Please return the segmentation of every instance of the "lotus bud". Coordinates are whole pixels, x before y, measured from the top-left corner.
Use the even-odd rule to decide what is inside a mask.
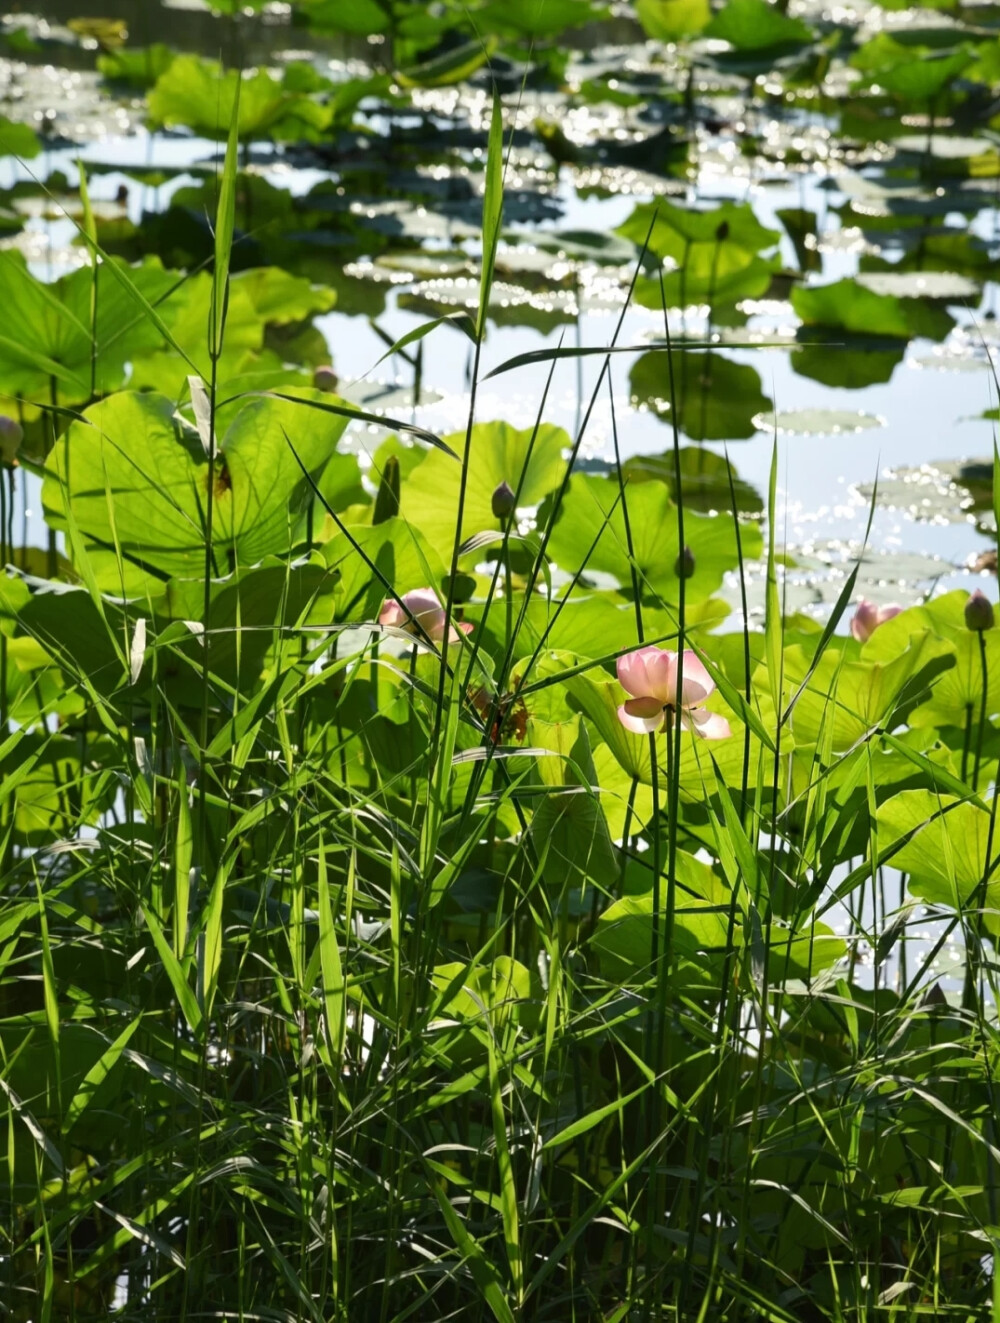
[[[14,419],[5,415],[0,415],[0,460],[7,465],[13,465],[23,438],[23,430],[20,424]]]
[[[512,515],[516,507],[516,497],[514,492],[505,480],[497,486],[492,495],[491,506],[492,512],[495,518],[504,521]]]
[[[969,631],[980,632],[993,628],[995,622],[993,605],[985,595],[978,588],[969,596],[964,609],[965,622]]]
[[[682,551],[675,560],[674,571],[679,578],[688,579],[692,577],[695,571],[696,565],[695,557],[690,547],[685,545]]]
[[[386,460],[383,467],[380,484],[376,496],[372,520],[374,526],[398,515],[400,507],[400,465],[397,457],[391,454]]]
[[[313,381],[314,387],[319,390],[332,393],[336,392],[339,382],[339,378],[331,365],[321,365],[314,370]]]

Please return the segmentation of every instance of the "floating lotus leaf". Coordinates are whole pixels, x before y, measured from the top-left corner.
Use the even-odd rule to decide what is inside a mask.
[[[976,505],[970,486],[971,480],[963,480],[963,464],[959,461],[939,461],[912,467],[895,468],[890,475],[878,480],[877,497],[879,506],[904,511],[909,517],[939,523],[965,522]],[[992,500],[992,475],[990,470],[989,489],[981,492],[981,503],[989,506]],[[867,501],[876,492],[871,484],[860,484],[858,490]]]
[[[668,272],[661,278],[639,278],[635,283],[634,300],[641,305],[658,311],[664,308],[684,308],[694,303],[705,303],[712,309],[733,305],[739,300],[760,297],[767,292],[780,265],[780,258],[763,259],[731,245],[716,249],[715,245],[692,244],[682,268]]]
[[[925,298],[952,302],[978,300],[981,292],[979,284],[965,276],[953,273],[929,271],[925,272],[868,271],[858,274],[857,284],[874,293],[899,298]]]
[[[790,354],[790,366],[798,375],[812,379],[826,386],[849,389],[860,389],[889,381],[895,368],[903,361],[905,346],[881,339],[845,336],[832,333],[828,338],[818,339],[816,343],[803,342]]]
[[[853,335],[885,337],[904,340],[913,335],[924,335],[930,338],[941,338],[954,325],[947,314],[914,298],[902,298],[886,293],[877,293],[855,279],[843,279],[828,285],[799,286],[792,290],[791,300],[793,307],[805,325],[839,329]]]
[[[911,44],[903,44],[885,32],[880,32],[856,51],[852,58],[852,64],[867,74],[870,83],[904,101],[929,102],[972,63],[973,55],[968,49],[942,50]]]
[[[682,447],[676,457],[673,451],[654,456],[635,456],[626,461],[622,469],[630,485],[648,481],[660,481],[666,484],[672,499],[677,500],[677,469],[680,468],[680,482],[685,508],[701,512],[731,512],[734,492],[738,512],[748,514],[760,514],[763,509],[762,497],[752,486],[739,477],[734,468],[724,456],[700,445]]]
[[[728,248],[740,249],[749,254],[756,254],[777,244],[780,238],[779,232],[760,224],[750,203],[723,203],[711,208],[680,207],[664,200],[640,204],[616,231],[640,247],[649,239],[646,250],[662,258],[670,258],[682,264],[690,245],[706,245],[724,251]]]
[[[856,433],[883,427],[886,421],[878,416],[859,411],[812,408],[812,409],[786,410],[760,414],[754,420],[759,430],[781,434],[804,435],[838,435]]]
[[[0,156],[10,155],[25,159],[32,159],[38,155],[41,149],[38,138],[29,125],[13,121],[0,114]]]
[[[698,441],[748,439],[758,430],[753,418],[771,408],[771,400],[762,393],[759,374],[751,365],[736,362],[717,352],[678,351],[673,356],[673,380],[676,393],[676,417],[678,426],[690,439]],[[661,417],[669,418],[671,411],[670,375],[666,353],[653,351],[640,356],[633,365],[629,379],[633,401],[648,406]]]

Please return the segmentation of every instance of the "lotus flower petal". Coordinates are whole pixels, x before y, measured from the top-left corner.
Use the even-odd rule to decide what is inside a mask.
[[[657,699],[649,697],[641,697],[628,700],[618,708],[617,715],[622,725],[628,730],[637,734],[654,733],[662,727],[665,717],[663,705]]]
[[[673,701],[676,678],[676,653],[651,646],[638,649],[619,658],[617,664],[618,679],[627,692],[634,698],[657,698],[662,706]]]
[[[685,727],[691,729],[704,739],[715,739],[728,738],[732,733],[728,720],[719,714],[707,710],[703,708],[694,708],[685,712],[683,718]]]
[[[683,655],[683,661],[681,683],[681,707],[688,708],[701,705],[715,689],[715,685],[704,666],[693,650],[686,650]]]

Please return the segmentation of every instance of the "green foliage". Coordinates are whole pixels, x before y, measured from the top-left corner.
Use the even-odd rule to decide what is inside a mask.
[[[919,299],[906,299],[887,294],[877,294],[855,280],[845,279],[828,285],[796,287],[792,293],[793,306],[805,325],[839,329],[853,334],[903,339],[919,334],[935,335],[945,333],[950,322],[947,315],[934,309]]]
[[[679,429],[693,441],[747,439],[758,430],[754,418],[771,408],[772,402],[762,391],[759,374],[752,365],[735,362],[718,353],[683,351],[673,355],[673,398],[667,356],[661,352],[649,352],[637,358],[630,372],[629,380],[633,400],[650,408],[663,417],[675,417]]]
[[[1000,629],[969,629],[966,591],[941,592],[851,637],[848,604],[901,565],[876,550],[840,572],[829,617],[794,613],[828,548],[780,552],[779,455],[765,502],[723,449],[789,414],[759,339],[809,379],[844,388],[887,381],[911,337],[944,338],[955,324],[946,307],[989,291],[996,152],[983,147],[996,42],[962,15],[866,41],[846,10],[823,16],[823,35],[766,0],[639,0],[630,10],[652,42],[632,48],[626,12],[583,0],[297,0],[295,45],[318,51],[248,75],[156,43],[129,50],[116,19],[0,33],[31,101],[41,69],[96,57],[103,100],[38,120],[47,145],[122,94],[151,121],[227,142],[224,167],[154,139],[147,167],[88,150],[87,176],[15,177],[0,202],[0,226],[20,242],[1,253],[0,414],[0,1201],[4,1308],[17,1320],[226,1317],[310,1320],[643,1320],[810,1323],[988,1317],[996,1309],[998,804]],[[837,166],[846,244],[864,250],[855,279],[824,207],[779,211],[800,271],[782,270],[778,233],[759,220],[758,185],[802,176],[811,198],[815,151]],[[633,734],[617,663],[642,645],[685,652],[682,710],[652,695],[656,734]],[[499,325],[552,329],[580,331],[490,366],[490,407],[554,373],[536,428],[483,421],[482,369]],[[989,461],[949,469],[963,485],[925,509],[986,520],[1000,487]],[[218,0],[226,58],[271,58],[273,24]],[[639,203],[614,234],[560,218],[582,202],[594,227],[628,195]],[[0,120],[0,151],[41,154],[33,129]],[[440,439],[434,419],[451,418],[467,361],[468,424]],[[68,215],[79,219],[76,271],[55,277]],[[578,436],[553,424],[577,368]],[[143,194],[113,201],[100,184],[123,169]],[[675,439],[641,454],[659,416]],[[366,342],[380,374],[351,380]],[[611,400],[607,445],[589,430]],[[625,376],[642,425],[621,404]],[[719,739],[694,733],[712,713]]]
[[[306,95],[288,89],[264,70],[243,78],[236,70],[223,71],[217,62],[190,55],[176,57],[160,74],[148,97],[149,113],[154,123],[167,126],[182,125],[209,137],[227,137],[239,87],[239,110],[238,135],[241,141],[270,137],[279,140],[319,140],[330,122],[330,112]]]
[[[24,160],[36,157],[41,150],[37,136],[27,124],[13,121],[5,116],[0,115],[0,155],[16,156]]]
[[[65,526],[69,511],[78,530],[87,540],[99,582],[110,588],[123,582],[128,592],[148,574],[185,577],[197,574],[204,560],[209,463],[198,429],[186,422],[163,396],[125,392],[94,406],[68,428],[49,458],[42,495],[48,516],[58,526]],[[220,459],[215,472],[214,531],[216,571],[255,563],[271,553],[287,551],[295,542],[313,496],[304,471],[317,481],[347,422],[343,417],[310,411],[303,427],[304,410],[289,399],[264,398],[250,401],[238,410],[218,443]],[[319,392],[303,392],[299,398],[321,399]]]
[[[706,26],[710,17],[710,7],[706,0],[636,0],[636,15],[648,36],[665,41],[674,41],[679,38],[696,34]]]
[[[459,495],[464,470],[464,503],[460,542],[498,526],[492,511],[493,492],[504,481],[516,491],[520,482],[519,505],[535,506],[560,482],[566,466],[561,454],[570,441],[564,430],[547,424],[535,429],[518,430],[503,422],[476,424],[471,430],[467,449],[465,434],[457,433],[443,438],[462,458],[460,465],[443,452],[431,450],[402,485],[401,515],[425,535],[441,556],[450,550],[456,531]]]
[[[801,19],[790,18],[779,7],[764,0],[730,0],[714,17],[704,30],[705,35],[726,41],[738,52],[756,53],[802,45],[814,39],[812,31]]]
[[[973,62],[972,52],[964,48],[949,50],[898,42],[886,32],[880,32],[859,48],[852,57],[852,64],[866,74],[870,82],[904,102],[927,102],[933,100]]]
[[[155,43],[147,48],[125,48],[99,55],[97,61],[97,68],[105,80],[112,83],[121,82],[135,88],[151,88],[170,67],[177,57],[176,51],[162,43]]]
[[[103,267],[97,272],[97,328],[91,325],[92,272],[85,267],[48,284],[32,275],[23,256],[15,251],[0,252],[0,281],[4,287],[9,330],[16,328],[16,335],[0,334],[0,389],[5,395],[46,402],[55,397],[61,404],[81,404],[90,398],[92,362],[98,391],[104,393],[124,385],[126,364],[132,356],[162,345],[162,335],[143,315],[142,305]],[[154,303],[172,286],[175,280],[154,261],[129,271],[129,280],[145,299]]]

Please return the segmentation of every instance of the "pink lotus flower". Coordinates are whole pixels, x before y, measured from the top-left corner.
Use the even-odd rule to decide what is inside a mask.
[[[716,687],[694,651],[684,651],[680,691],[678,695],[678,654],[649,645],[620,657],[617,663],[617,672],[620,683],[631,697],[618,708],[618,717],[624,727],[637,734],[656,732],[666,725],[669,712],[679,710],[681,725],[708,739],[726,738],[732,733],[726,718],[705,709],[702,705]]]
[[[904,608],[897,604],[891,604],[881,607],[866,599],[862,598],[851,621],[850,631],[854,638],[863,643],[869,639],[876,628],[901,613]]]
[[[445,630],[446,612],[437,595],[431,588],[421,588],[404,594],[400,603],[393,599],[386,601],[378,618],[378,623],[383,626],[400,628],[420,636],[420,631],[434,642],[442,641]],[[461,633],[469,633],[473,627],[471,623],[460,623],[456,628],[453,624],[449,633],[449,643],[458,642]]]

